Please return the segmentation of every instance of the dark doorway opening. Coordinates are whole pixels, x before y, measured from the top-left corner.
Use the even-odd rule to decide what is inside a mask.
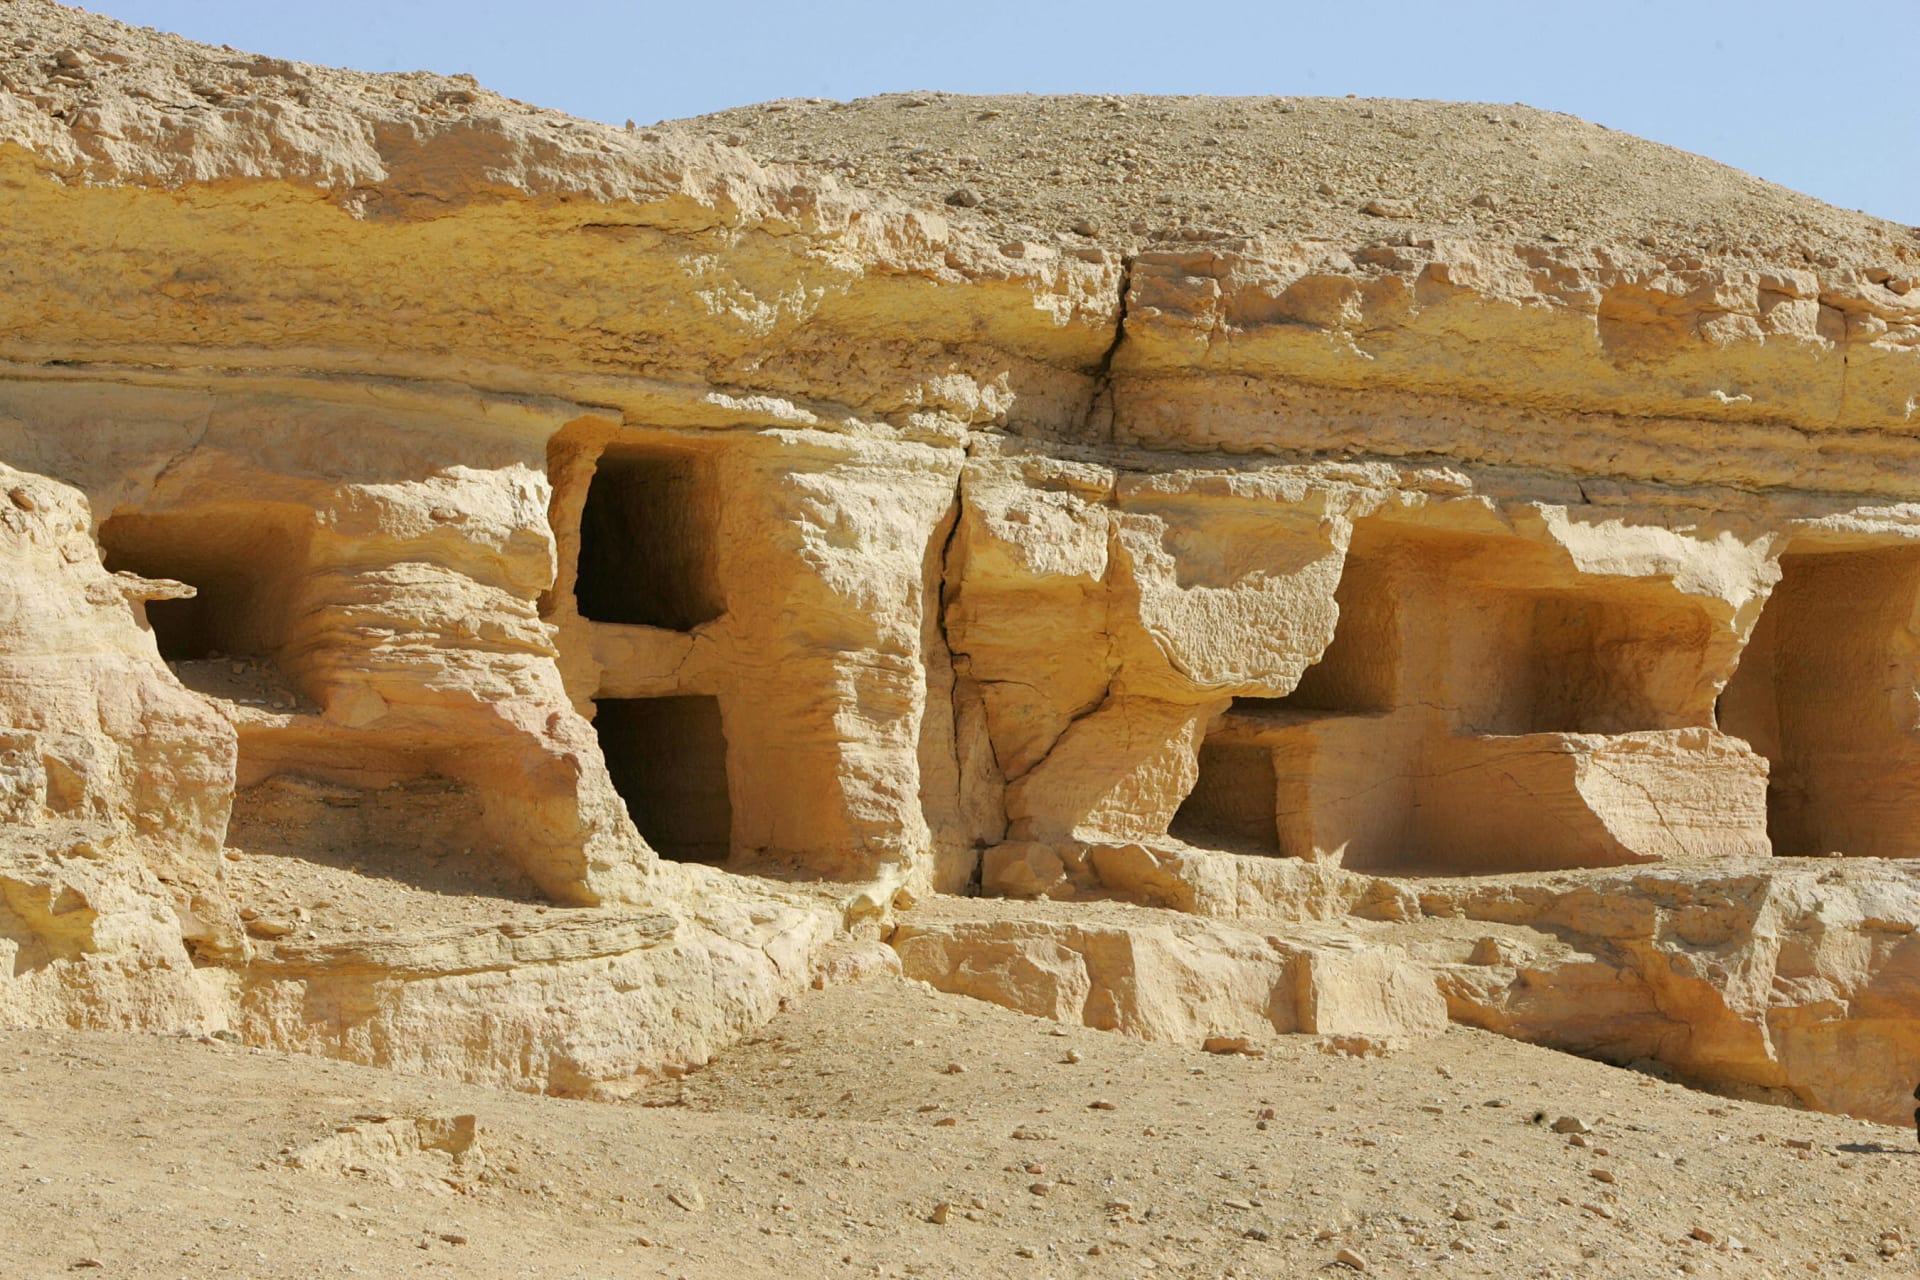
[[[726,746],[718,699],[704,696],[596,700],[595,724],[613,782],[641,836],[662,856],[676,860],[720,864],[730,853],[732,815],[727,775]]]
[[[195,662],[217,657],[243,655],[270,658],[282,646],[305,555],[300,537],[282,523],[248,511],[155,515],[131,514],[115,516],[102,525],[99,537],[107,569],[187,583],[197,589],[193,598],[149,600],[145,610],[162,658],[170,662]]]
[[[1789,554],[1780,559],[1782,576],[1762,610],[1739,663],[1716,703],[1720,730],[1744,739],[1770,762],[1768,797],[1769,833],[1776,856],[1920,856],[1920,828],[1911,819],[1909,779],[1920,770],[1920,742],[1913,729],[1910,625],[1920,593],[1920,555],[1908,547],[1868,551]]]
[[[715,561],[717,509],[709,461],[692,452],[663,449],[632,451],[611,449],[599,458],[582,512],[575,595],[580,615],[590,620],[688,631],[719,616],[724,610]]]
[[[1198,847],[1235,852],[1278,856],[1282,852],[1278,835],[1277,782],[1271,747],[1223,742],[1204,742],[1198,757],[1198,777],[1193,789],[1177,811],[1168,830],[1172,836]]]

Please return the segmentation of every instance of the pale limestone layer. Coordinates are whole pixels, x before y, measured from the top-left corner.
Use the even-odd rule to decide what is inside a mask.
[[[1825,902],[1801,873],[1748,871],[1771,853],[1911,857],[1920,795],[1920,492],[1912,427],[1920,395],[1919,249],[1794,196],[1794,218],[1852,228],[1820,251],[1658,252],[1640,239],[1548,242],[1518,223],[1416,237],[1346,218],[1333,240],[1299,227],[1194,243],[1021,233],[690,137],[575,123],[440,77],[368,77],[224,54],[31,0],[0,7],[0,184],[9,286],[0,300],[0,734],[1,1013],[33,1024],[233,1026],[257,1042],[520,1087],[602,1097],[703,1060],[836,963],[830,948],[890,929],[905,966],[1035,1012],[1185,1040],[1292,1032],[1427,1033],[1451,1015],[1580,1048],[1582,1007],[1389,935],[1428,916],[1472,916],[1518,872],[1548,904],[1556,871],[1664,864],[1594,884],[1655,922],[1630,967],[1665,1019],[1605,1040],[1689,1072],[1881,1115],[1872,1076],[1920,1027],[1878,935],[1920,919],[1901,894],[1789,1000],[1704,980],[1731,1014],[1654,973],[1683,954],[1656,925],[1690,886],[1725,897],[1729,876]],[[1114,896],[1192,916],[1149,937],[1093,921],[953,930],[895,914],[974,887],[1073,911]],[[1772,947],[1774,915],[1731,909],[1730,946]],[[1587,970],[1555,961],[1534,985],[1577,992]],[[1291,941],[1241,926],[1277,918],[1315,926]],[[1459,876],[1422,896],[1392,876]]]
[[[892,937],[909,977],[1041,1016],[1198,1045],[1211,1038],[1301,1031],[1381,1040],[1432,1034],[1449,1019],[1615,1063],[1666,1068],[1687,1080],[1895,1124],[1911,1119],[1909,1065],[1920,1048],[1920,1025],[1912,1011],[1920,883],[1902,863],[1740,860],[1710,869],[1572,873],[1557,877],[1353,884],[1300,915],[1308,884],[1249,875],[1239,901],[1212,903],[1239,920],[1202,922],[1157,910],[1101,908],[1079,921],[1060,905],[981,904],[899,924]]]
[[[1218,926],[1202,928],[1082,926],[1000,920],[990,922],[899,926],[891,938],[906,973],[940,988],[1060,1021],[1202,1046],[1209,1040],[1237,1039],[1256,1044],[1278,1032],[1401,1037],[1437,1034],[1447,1023],[1447,1009],[1429,975],[1390,951],[1335,936],[1319,943],[1278,939]]]
[[[684,922],[667,913],[629,913],[615,909],[520,924],[451,931],[371,946],[358,940],[290,945],[234,975],[223,993],[236,1030],[249,1042],[400,1070],[570,1097],[617,1101],[647,1083],[703,1065],[746,1030],[763,1023],[823,973],[837,922],[829,913],[716,901]]]

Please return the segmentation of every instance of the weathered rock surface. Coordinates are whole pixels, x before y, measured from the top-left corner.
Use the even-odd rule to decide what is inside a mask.
[[[1663,869],[1545,884],[1423,885],[1419,896],[1425,914],[1522,927],[1524,938],[1490,934],[1460,963],[1438,967],[1439,981],[1455,1020],[1619,1062],[1657,1062],[1693,1080],[1785,1091],[1805,1105],[1896,1123],[1911,1118],[1911,1089],[1903,1081],[1920,1046],[1910,1008],[1920,954],[1911,934],[1920,880],[1901,863],[1798,861],[1740,865],[1682,876]]]
[[[1920,236],[1633,139],[1528,110],[1301,100],[927,99],[781,104],[640,131],[571,121],[444,76],[364,76],[211,49],[35,0],[0,3],[0,467],[0,955],[0,1017],[33,1024],[233,1027],[253,1042],[586,1097],[698,1063],[805,987],[892,964],[833,951],[890,936],[906,971],[1037,1013],[1198,1043],[1304,1030],[1377,1037],[1431,1033],[1446,1018],[1876,1116],[1920,1029],[1900,939],[1920,918],[1897,863],[1770,864],[1771,855],[1912,856],[1920,823],[1920,551],[1913,423],[1920,396]],[[1052,901],[971,923],[937,914],[972,890]],[[1184,913],[1115,921],[1099,897]],[[1342,176],[1365,154],[1379,191]]]
[[[1393,1040],[1431,1035],[1451,1020],[1611,1062],[1663,1069],[1684,1080],[1895,1124],[1911,1119],[1909,1064],[1920,1051],[1920,1029],[1910,1011],[1920,954],[1913,940],[1920,876],[1897,861],[1741,860],[1718,867],[1352,884],[1314,906],[1301,881],[1225,920],[1106,903],[958,904],[904,919],[891,936],[909,977],[1036,1015],[1196,1046],[1213,1037],[1298,1031]]]
[[[1264,936],[1239,928],[1179,919],[1101,925],[1013,918],[949,922],[911,921],[896,927],[891,940],[909,977],[1042,1017],[1201,1047],[1210,1041],[1240,1038],[1254,1044],[1279,1032],[1377,1036],[1423,1036],[1439,1033],[1447,1024],[1447,1009],[1430,975],[1398,952],[1333,934],[1316,941]]]

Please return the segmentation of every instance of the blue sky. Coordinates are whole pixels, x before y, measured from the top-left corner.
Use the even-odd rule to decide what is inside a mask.
[[[122,20],[281,57],[365,69],[470,72],[495,91],[594,119],[645,123],[783,96],[849,98],[897,90],[1271,94],[1342,94],[1514,102],[1557,110],[1695,151],[1849,208],[1920,225],[1919,0],[1861,0],[1842,6],[1763,0],[1612,0],[1606,3],[1380,0],[1051,3],[1039,0],[928,4],[905,0],[766,3],[621,0],[335,0],[297,5],[268,0],[96,0],[96,7]]]

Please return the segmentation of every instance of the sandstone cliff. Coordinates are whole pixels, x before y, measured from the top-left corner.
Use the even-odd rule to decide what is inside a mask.
[[[1158,1035],[1429,1031],[1447,1018],[1877,1116],[1920,1040],[1904,939],[1920,918],[1904,859],[1920,852],[1920,480],[1920,236],[1644,142],[1529,109],[1354,101],[902,98],[778,103],[650,129],[602,127],[507,101],[460,77],[358,75],[207,48],[34,0],[0,3],[1,433],[10,610],[0,636],[8,833],[0,858],[0,1009],[12,1021],[141,1027],[230,1024],[248,1040],[556,1092],[601,1095],[703,1059],[806,985],[892,964],[1045,1013]],[[930,923],[974,892],[1055,900],[1012,936],[993,910],[963,928]],[[1468,937],[1434,921],[1498,919],[1524,935]],[[1046,972],[1046,999],[997,972]]]

